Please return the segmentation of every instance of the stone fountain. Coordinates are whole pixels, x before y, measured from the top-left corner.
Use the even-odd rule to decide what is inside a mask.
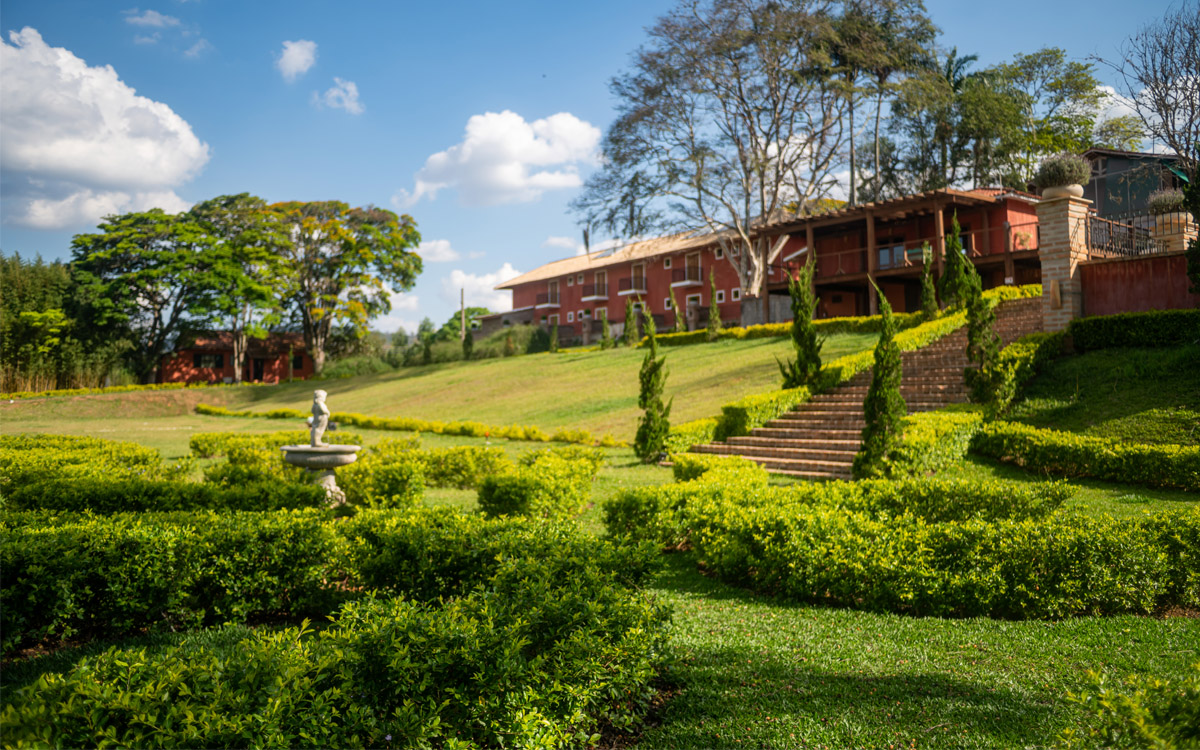
[[[328,394],[323,390],[315,390],[310,425],[310,445],[290,445],[282,447],[284,458],[288,463],[308,469],[314,476],[314,483],[324,488],[330,506],[338,506],[345,503],[345,494],[336,484],[334,469],[354,463],[362,446],[352,445],[337,445],[324,443],[322,437],[328,425],[330,411],[325,402]]]

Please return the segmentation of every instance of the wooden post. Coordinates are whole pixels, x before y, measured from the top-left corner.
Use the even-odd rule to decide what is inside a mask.
[[[1011,223],[1005,220],[1004,225],[1005,240],[1004,241],[1004,254],[1005,252],[1004,264],[1005,284],[1015,284],[1015,266],[1012,255],[1013,250],[1012,243],[1012,238]]]
[[[878,268],[878,257],[873,209],[866,209],[867,244],[867,271],[869,280],[868,289],[868,301],[869,315],[878,315],[878,297],[875,287],[875,273]]]
[[[465,317],[464,294],[464,288],[460,288],[460,341],[465,341],[466,330]]]

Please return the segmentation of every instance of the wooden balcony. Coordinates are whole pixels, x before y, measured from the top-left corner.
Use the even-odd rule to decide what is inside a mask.
[[[647,293],[647,286],[645,276],[641,277],[629,277],[620,279],[618,285],[618,294],[621,296],[632,294],[643,294]]]
[[[543,308],[558,308],[560,305],[558,295],[551,295],[548,293],[537,294],[535,307],[540,309]]]
[[[691,267],[682,269],[674,269],[672,272],[672,278],[671,287],[677,287],[695,286],[703,283],[703,275],[700,267]]]
[[[581,301],[595,301],[608,299],[608,284],[603,284],[599,285],[595,284],[584,284],[582,287],[582,294]]]

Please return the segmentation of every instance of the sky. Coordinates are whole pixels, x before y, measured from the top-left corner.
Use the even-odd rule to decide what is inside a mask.
[[[393,294],[393,312],[372,322],[376,330],[414,329],[426,315],[440,325],[454,313],[463,288],[467,304],[507,310],[510,293],[493,291],[494,284],[581,249],[580,230],[567,206],[599,162],[598,143],[616,113],[608,85],[646,38],[645,29],[675,4],[670,0],[605,0],[601,2],[481,2],[206,0],[72,0],[4,0],[0,22],[0,252],[53,259],[69,259],[71,237],[94,229],[101,216],[158,207],[174,212],[216,195],[250,192],[269,201],[340,200],[355,206],[376,205],[413,216],[422,236],[423,272],[411,290]],[[1126,37],[1166,12],[1168,2],[1010,0],[1004,3],[925,0],[945,48],[979,56],[978,68],[1047,46],[1064,47],[1071,58],[1114,57]],[[1118,82],[1102,67],[1096,76],[1109,85]]]

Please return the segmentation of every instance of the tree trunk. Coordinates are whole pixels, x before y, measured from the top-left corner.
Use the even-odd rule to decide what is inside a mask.
[[[233,338],[233,367],[234,373],[233,377],[234,383],[241,383],[243,378],[243,365],[245,360],[246,348],[246,336],[243,329],[231,331]]]
[[[877,202],[882,199],[880,162],[880,140],[879,136],[880,118],[883,95],[883,82],[881,82],[877,102],[874,131],[874,196],[873,200]]]
[[[855,136],[854,113],[855,111],[853,90],[851,90],[849,101],[849,115],[850,147],[849,159],[850,163],[849,200],[849,205],[853,206],[857,204],[856,191],[856,160],[854,136]]]

